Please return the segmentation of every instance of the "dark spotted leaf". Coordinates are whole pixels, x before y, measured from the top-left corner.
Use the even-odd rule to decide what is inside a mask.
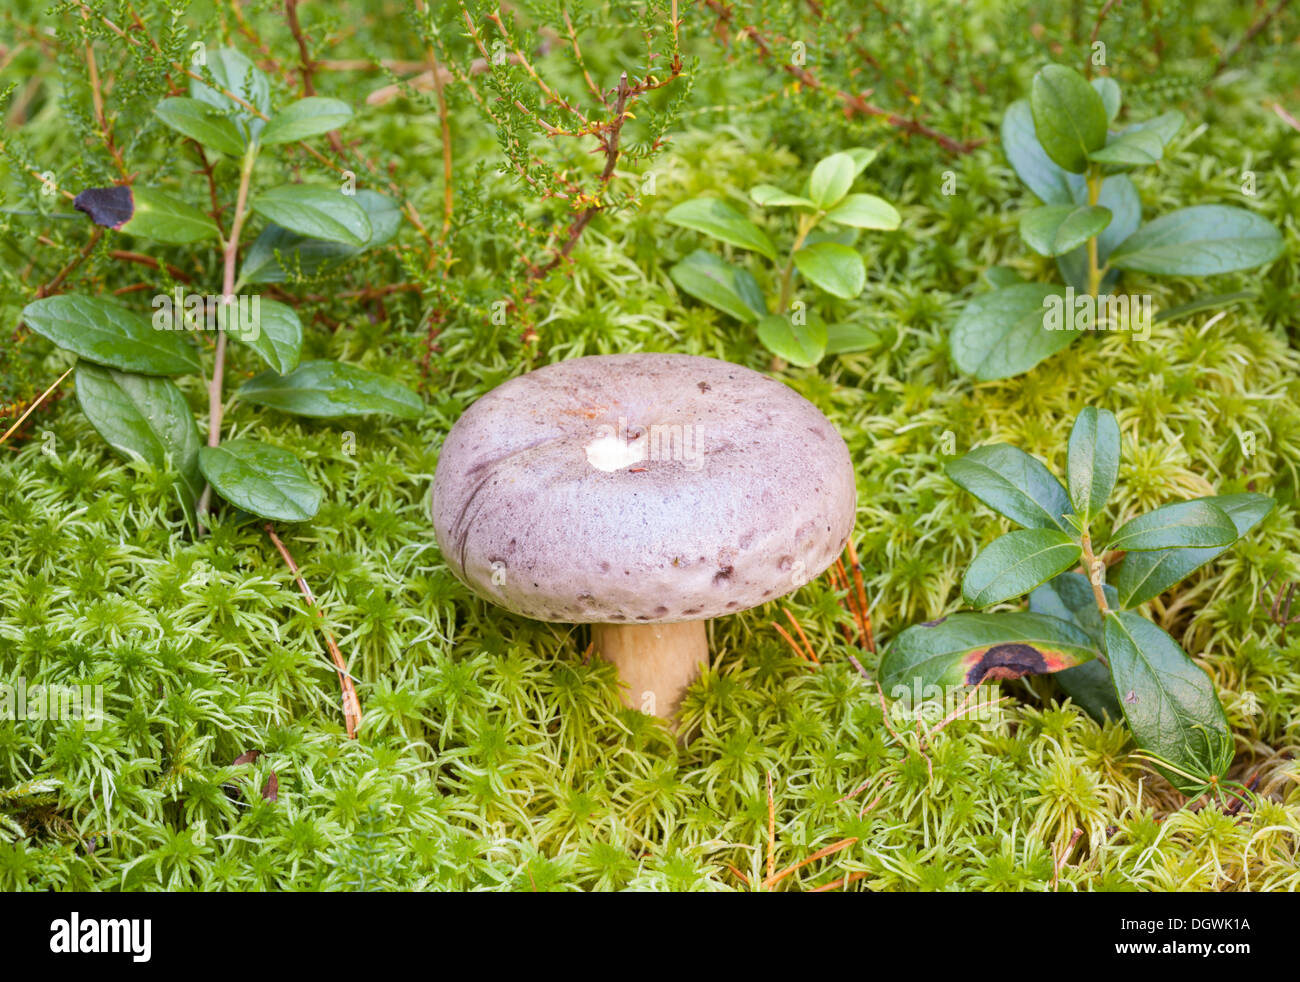
[[[1233,741],[1227,727],[1227,721],[1210,677],[1198,667],[1164,630],[1131,611],[1108,613],[1105,625],[1106,652],[1117,696],[1138,746],[1173,766],[1156,766],[1180,791],[1196,795],[1210,776],[1223,778],[1233,758]]]
[[[131,219],[135,209],[132,190],[128,185],[85,189],[74,198],[73,204],[75,209],[88,215],[95,224],[109,228],[118,229]]]
[[[266,519],[278,521],[305,521],[316,515],[324,493],[310,478],[300,461],[290,452],[250,439],[228,440],[216,447],[204,447],[200,450],[199,465],[204,477],[221,497],[245,511]]]
[[[1092,640],[1098,653],[1104,650],[1104,618],[1097,605],[1091,585],[1085,576],[1077,572],[1065,572],[1036,588],[1029,596],[1029,611],[1052,616],[1069,622],[1085,631]],[[1053,674],[1053,679],[1072,700],[1100,724],[1109,718],[1116,722],[1123,718],[1106,665],[1098,659]],[[1118,605],[1116,590],[1106,583],[1103,588],[1108,607],[1115,609]]]
[[[1050,673],[1081,664],[1095,657],[1094,645],[1088,635],[1074,625],[1051,616],[1027,612],[1004,612],[996,613],[958,613],[928,624],[914,625],[901,632],[887,650],[880,667],[880,681],[887,694],[900,687],[910,691],[917,685],[972,685],[984,681],[1018,678],[1023,675]]]
[[[1081,547],[1071,536],[1057,529],[1038,528],[1017,530],[1000,536],[980,551],[967,570],[962,583],[963,599],[974,607],[983,608],[1024,595],[1037,586],[1078,563],[1081,556]]]
[[[1204,498],[1168,504],[1133,519],[1112,534],[1106,549],[1131,552],[1181,547],[1220,547],[1228,545],[1237,538],[1236,525],[1213,501]]]
[[[109,300],[72,294],[66,294],[33,301],[22,312],[23,319],[37,334],[89,361],[123,371],[154,375],[177,375],[198,371],[200,366],[195,350],[182,333],[155,329],[149,319]]]
[[[1060,483],[1039,460],[1009,444],[991,444],[976,448],[962,457],[948,463],[945,469],[949,478],[995,511],[1028,528],[1052,528],[1065,532],[1073,532],[1072,528],[1063,516],[1074,513],[1068,495]]]
[[[1159,595],[1225,551],[1229,546],[1191,547],[1128,553],[1113,573],[1119,608],[1132,609]],[[1241,493],[1203,499],[1219,508],[1233,522],[1238,538],[1245,535],[1275,507],[1273,499],[1263,494]]]
[[[1101,513],[1113,489],[1117,477],[1121,450],[1121,437],[1116,417],[1109,410],[1086,407],[1077,417],[1069,438],[1067,464],[1069,491],[1075,511],[1087,522]]]

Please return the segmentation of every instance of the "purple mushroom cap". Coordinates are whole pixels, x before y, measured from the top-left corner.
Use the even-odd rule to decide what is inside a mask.
[[[696,620],[734,613],[784,595],[824,571],[843,550],[854,522],[856,489],[849,452],[842,438],[817,408],[783,383],[733,363],[688,355],[642,353],[578,358],[551,365],[507,381],[474,403],[453,426],[442,448],[433,486],[432,513],[438,545],[453,572],[477,593],[517,613],[542,621],[643,624]]]

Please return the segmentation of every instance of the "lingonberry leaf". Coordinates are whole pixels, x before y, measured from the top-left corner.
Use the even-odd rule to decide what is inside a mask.
[[[833,242],[824,241],[802,247],[794,253],[794,262],[801,275],[818,288],[843,299],[853,299],[861,293],[865,286],[866,276],[865,265],[861,255],[848,246]]]
[[[186,97],[173,97],[162,100],[154,110],[159,119],[172,129],[196,141],[205,148],[232,156],[239,156],[244,153],[247,145],[246,138],[233,120],[221,110],[197,99]]]
[[[89,361],[122,371],[153,375],[176,375],[199,371],[200,364],[195,350],[182,333],[156,329],[148,318],[112,301],[75,294],[66,294],[33,301],[22,312],[23,319],[35,333]]]
[[[1237,538],[1236,525],[1211,499],[1203,498],[1169,504],[1134,518],[1113,533],[1107,546],[1107,550],[1128,551],[1160,550],[1177,547],[1220,547],[1228,545]]]
[[[1045,299],[1063,295],[1064,287],[1054,284],[1022,283],[1005,287],[977,296],[966,305],[957,317],[950,334],[949,345],[954,364],[960,371],[982,381],[1005,378],[1022,373],[1073,343],[1081,333],[1071,327],[1061,330],[1048,330],[1044,328]]]
[[[1104,652],[1104,617],[1097,605],[1092,587],[1087,577],[1079,572],[1064,572],[1036,588],[1029,596],[1029,611],[1064,619],[1085,631],[1092,640],[1098,652]],[[1100,724],[1107,720],[1120,721],[1123,717],[1107,667],[1101,660],[1092,660],[1054,674],[1053,679],[1070,698]],[[1102,589],[1109,609],[1116,609],[1118,605],[1116,589],[1105,583]]]
[[[670,269],[669,276],[679,288],[694,297],[746,323],[752,323],[767,315],[766,303],[751,274],[747,271],[732,265],[705,250],[696,250]]]
[[[1060,483],[1039,460],[1013,446],[1006,444],[991,444],[978,447],[961,457],[948,463],[945,469],[949,478],[995,511],[1028,528],[1049,528],[1068,533],[1073,531],[1064,517],[1074,513],[1067,493]]]
[[[294,370],[283,375],[275,371],[263,372],[243,384],[236,394],[244,401],[298,415],[322,418],[333,418],[381,414],[410,419],[419,418],[424,412],[424,404],[416,393],[383,375],[348,364],[330,360],[317,360],[300,363]]]
[[[1283,240],[1279,230],[1262,217],[1243,209],[1220,205],[1201,205],[1181,209],[1156,219],[1140,228],[1111,254],[1110,262],[1119,268],[1168,275],[1212,275],[1257,267],[1272,261],[1283,252]]]
[[[1043,256],[1057,256],[1069,252],[1101,233],[1110,223],[1112,216],[1109,210],[1101,206],[1049,205],[1032,209],[1022,215],[1019,228],[1020,236],[1031,249]]]
[[[1107,112],[1102,98],[1081,74],[1074,70],[1060,65],[1046,65],[1035,74],[1031,86],[1030,106],[1038,140],[1048,157],[1065,170],[1074,173],[1083,173],[1087,168],[1089,152],[1099,149],[1105,144],[1108,124]]]
[[[838,203],[847,193],[855,178],[860,171],[853,156],[842,151],[830,155],[819,162],[814,168],[809,179],[807,196],[817,207],[826,210]]]
[[[272,188],[253,198],[250,204],[252,211],[285,228],[309,237],[340,243],[357,248],[365,247],[373,233],[366,212],[354,199],[336,188],[318,185],[286,184]]]
[[[352,118],[352,108],[340,99],[311,96],[296,101],[273,115],[260,134],[259,141],[263,146],[297,141],[338,129]]]
[[[1077,564],[1081,556],[1081,546],[1069,535],[1056,528],[1018,529],[1001,536],[982,549],[968,568],[962,582],[963,599],[972,606],[982,608],[1022,596],[1053,577]]]
[[[666,220],[674,224],[700,232],[737,247],[756,252],[775,262],[776,256],[775,249],[769,237],[759,228],[726,203],[715,198],[700,198],[685,202],[674,207],[665,216]]]
[[[199,463],[202,474],[222,498],[253,515],[276,521],[304,521],[314,517],[324,497],[322,490],[313,482],[298,458],[288,451],[252,439],[233,439],[214,447],[204,447],[200,450]]]
[[[826,353],[827,333],[825,325],[819,317],[806,315],[803,324],[795,323],[790,315],[773,315],[764,316],[758,323],[757,330],[760,341],[774,354],[792,364],[802,367],[807,367],[817,364]]]
[[[1117,477],[1121,451],[1120,431],[1116,418],[1109,410],[1086,407],[1080,413],[1073,426],[1068,443],[1067,469],[1070,497],[1076,512],[1086,523],[1101,513],[1113,489]]]

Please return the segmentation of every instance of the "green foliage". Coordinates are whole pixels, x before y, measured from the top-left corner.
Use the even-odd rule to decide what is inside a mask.
[[[977,685],[986,680],[1076,670],[1093,655],[1105,662],[1122,712],[1137,742],[1175,786],[1191,795],[1221,788],[1233,756],[1233,741],[1212,682],[1167,633],[1132,611],[1111,606],[1120,595],[1106,592],[1106,563],[1092,547],[1091,524],[1104,510],[1120,466],[1120,429],[1113,413],[1087,406],[1075,421],[1068,444],[1069,495],[1039,461],[1007,445],[981,446],[948,466],[949,476],[996,511],[1029,527],[1002,535],[983,549],[968,568],[961,587],[966,603],[983,608],[1039,591],[1039,603],[1030,600],[1031,613],[959,615],[904,631],[885,654],[880,673],[894,686]],[[1131,519],[1110,533],[1107,549],[1116,555],[1226,547],[1244,534],[1211,497],[1165,505]],[[1086,704],[1097,716],[1110,713],[1111,702],[1097,692],[1097,670],[1075,676]],[[1080,603],[1077,574],[1068,572],[1082,557],[1097,608],[1094,614]],[[1070,641],[1089,649],[1085,658],[1071,653]],[[1104,621],[1104,632],[1097,633],[1098,614]]]
[[[848,191],[877,154],[872,150],[857,148],[824,157],[810,172],[801,194],[792,194],[768,183],[751,187],[748,197],[762,208],[794,210],[797,228],[784,265],[778,263],[777,251],[767,233],[723,200],[702,197],[678,204],[664,215],[669,222],[760,255],[777,266],[761,272],[772,296],[765,296],[759,280],[748,270],[697,249],[669,271],[673,280],[683,291],[747,324],[756,322],[759,341],[780,360],[802,367],[814,366],[827,354],[862,350],[878,339],[874,333],[855,324],[828,325],[823,315],[796,298],[796,272],[815,288],[842,300],[855,300],[865,289],[867,272],[864,258],[854,247],[858,229],[897,230],[902,219],[892,205],[874,195]],[[837,233],[818,229],[822,222],[841,228]]]

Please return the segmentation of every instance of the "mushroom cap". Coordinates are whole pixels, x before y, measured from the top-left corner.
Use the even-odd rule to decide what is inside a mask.
[[[817,408],[783,383],[736,364],[689,355],[640,353],[574,358],[512,378],[478,400],[456,422],[443,445],[433,484],[432,513],[437,541],[451,570],[480,595],[521,615],[544,621],[580,623],[661,623],[716,617],[758,605],[790,592],[825,570],[842,551],[852,528],[856,501],[855,477],[846,443]]]

